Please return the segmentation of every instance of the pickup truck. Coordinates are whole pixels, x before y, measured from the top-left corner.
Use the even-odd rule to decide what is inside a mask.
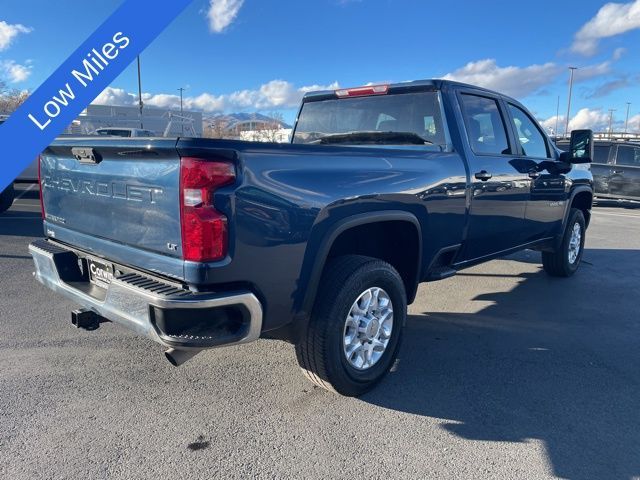
[[[531,115],[518,101],[485,89],[449,81],[431,80],[310,93],[304,97],[290,144],[270,144],[225,140],[182,138],[175,139],[67,138],[58,140],[41,154],[41,196],[46,238],[30,244],[38,281],[83,307],[72,313],[72,323],[92,330],[108,319],[164,345],[168,361],[177,366],[204,349],[270,338],[293,343],[301,369],[313,383],[344,395],[355,396],[367,391],[383,378],[397,357],[409,303],[414,301],[419,283],[444,279],[467,267],[527,248],[541,251],[544,270],[552,276],[570,277],[580,264],[593,198],[592,177],[587,164],[592,157],[593,135],[591,131],[573,131],[570,151],[561,154]]]

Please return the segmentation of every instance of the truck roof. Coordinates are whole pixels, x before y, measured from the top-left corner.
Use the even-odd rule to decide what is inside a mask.
[[[421,90],[439,90],[448,87],[468,88],[485,92],[501,96],[519,103],[518,101],[508,96],[498,92],[481,87],[451,80],[441,79],[426,79],[406,82],[383,84],[379,84],[386,86],[395,93],[401,93],[402,91]],[[339,90],[349,90],[350,88],[341,88],[334,90],[325,90],[308,92],[303,96],[303,101],[313,101],[330,98],[335,98],[335,92]]]

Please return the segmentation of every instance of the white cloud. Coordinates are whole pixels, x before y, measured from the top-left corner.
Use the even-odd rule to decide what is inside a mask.
[[[212,32],[221,33],[235,20],[245,0],[210,0],[207,15],[209,21],[209,25]]]
[[[629,118],[628,129],[629,132],[633,132],[640,133],[640,113]]]
[[[0,51],[8,49],[15,37],[22,33],[26,34],[31,32],[32,28],[25,26],[21,24],[9,24],[4,21],[0,21]]]
[[[4,60],[0,62],[0,69],[11,83],[18,83],[26,81],[32,73],[32,66],[29,61],[25,64],[19,64],[12,60]]]
[[[574,41],[571,47],[571,51],[587,56],[592,56],[597,52],[598,44],[601,39],[622,34],[632,30],[640,28],[640,0],[636,0],[628,3],[608,3],[601,7],[594,18],[590,20],[575,34]]]
[[[327,90],[340,88],[338,82],[327,85],[314,85],[297,88],[290,82],[282,80],[273,80],[254,90],[246,89],[227,94],[218,95],[210,93],[204,93],[194,97],[188,96],[183,98],[184,109],[201,111],[209,113],[228,111],[247,110],[263,110],[289,108],[296,108],[306,92],[317,90]],[[94,100],[93,104],[118,105],[132,106],[137,104],[138,100],[137,95],[127,92],[123,89],[108,87]],[[180,105],[180,99],[179,95],[162,93],[158,94],[143,93],[143,101],[145,105],[161,108],[177,109]]]
[[[455,80],[491,89],[516,97],[525,97],[530,94],[534,93],[550,83],[562,72],[563,68],[553,63],[547,63],[540,65],[535,64],[525,67],[508,66],[504,67],[498,66],[495,59],[486,59],[466,64],[465,66],[445,75],[443,79]]]
[[[595,131],[607,131],[609,124],[609,112],[601,109],[596,109],[582,108],[569,120],[569,131],[577,129],[591,129]],[[542,126],[550,132],[554,131],[556,123],[556,115],[540,122]],[[629,125],[630,132],[633,128],[640,129],[640,115],[630,118]],[[566,115],[562,115],[558,117],[558,132],[564,133],[565,127]],[[613,117],[613,130],[622,130],[624,126],[624,119],[617,119]]]

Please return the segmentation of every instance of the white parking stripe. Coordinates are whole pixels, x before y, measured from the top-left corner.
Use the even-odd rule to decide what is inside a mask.
[[[595,217],[602,215],[613,216],[629,218],[640,218],[640,214],[636,214],[632,213],[628,214],[619,213],[607,212],[595,212],[594,215]]]
[[[33,189],[36,185],[37,184],[31,184],[30,186],[19,195],[16,197],[15,198],[14,202],[20,199],[27,193]]]

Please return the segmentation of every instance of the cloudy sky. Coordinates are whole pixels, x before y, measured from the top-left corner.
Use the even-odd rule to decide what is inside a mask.
[[[560,126],[566,116],[568,67],[577,66],[570,128],[606,129],[611,108],[617,128],[623,128],[627,102],[631,102],[630,128],[640,129],[640,0],[620,4],[591,0],[564,2],[541,0],[530,2],[455,0],[439,2],[428,0],[194,0],[190,7],[142,54],[144,100],[147,106],[172,107],[179,105],[178,87],[185,87],[185,107],[210,113],[244,111],[283,112],[287,120],[292,120],[301,97],[308,90],[430,78],[450,78],[499,90],[523,101],[549,129],[554,127],[558,96],[560,101]],[[18,89],[36,88],[121,2],[114,0],[91,2],[82,0],[3,0],[0,15],[0,77]],[[96,99],[96,103],[131,105],[136,101],[137,81],[133,65]]]

